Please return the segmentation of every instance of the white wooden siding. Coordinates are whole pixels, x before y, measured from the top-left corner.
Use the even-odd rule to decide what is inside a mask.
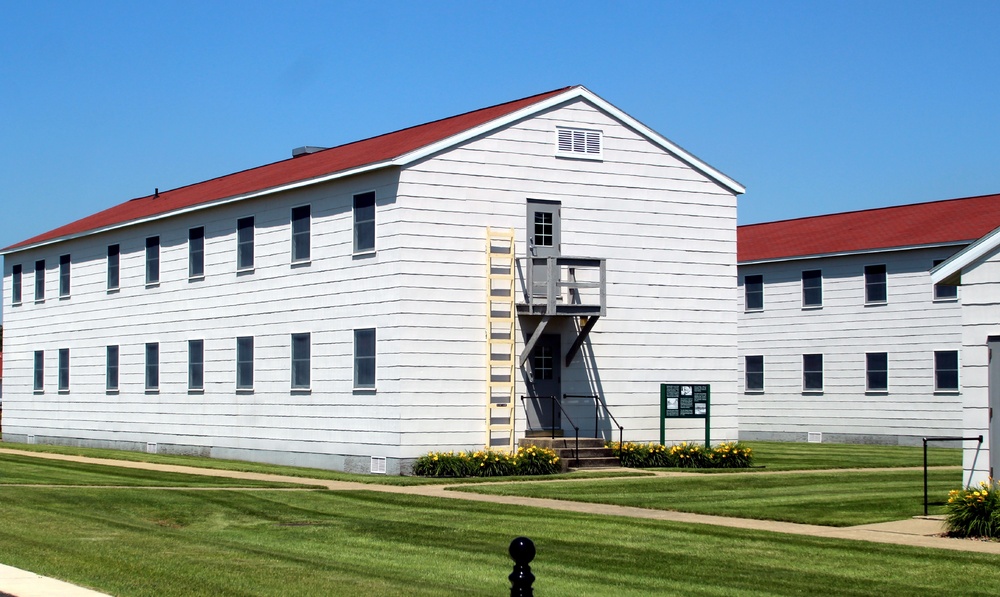
[[[959,350],[961,313],[958,301],[934,301],[929,273],[934,261],[955,253],[955,248],[913,250],[740,266],[739,318],[740,388],[740,431],[742,438],[804,440],[807,432],[823,432],[825,440],[919,444],[922,436],[957,434],[961,428],[960,395],[934,391],[934,350]],[[865,305],[864,265],[887,264],[887,304]],[[866,392],[866,352],[888,353],[888,392]],[[802,309],[801,271],[821,268],[823,276],[823,308]],[[823,354],[823,394],[802,392],[802,354]],[[764,392],[745,392],[744,356],[761,354],[764,358]],[[763,276],[764,310],[744,312],[743,277],[758,274]]]

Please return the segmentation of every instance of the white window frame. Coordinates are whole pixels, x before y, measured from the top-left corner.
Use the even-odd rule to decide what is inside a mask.
[[[299,333],[291,335],[291,344],[290,348],[291,358],[291,374],[290,383],[292,391],[309,391],[311,387],[311,333]],[[306,353],[302,354],[300,351],[303,345],[296,340],[305,340]],[[305,383],[301,383],[300,376],[304,371],[305,377]]]
[[[34,299],[35,303],[43,303],[45,300],[45,282],[46,270],[45,259],[35,261]]]
[[[765,390],[765,360],[763,355],[745,355],[744,362],[744,391],[747,393],[763,393]],[[750,383],[750,359],[760,359],[760,383],[759,387],[751,387]]]
[[[58,349],[57,368],[57,391],[60,393],[68,393],[70,388],[70,352],[68,348]]]
[[[108,246],[106,267],[107,269],[107,292],[117,292],[120,288],[120,273],[121,251],[119,244],[112,244]]]
[[[961,365],[960,354],[958,350],[935,350],[933,360],[934,389],[935,393],[952,394],[959,393],[961,388]],[[953,369],[943,369],[938,367],[938,355],[943,355],[946,354],[954,354],[956,366],[954,370],[955,380],[955,387],[941,387],[939,383],[939,376],[942,372],[949,371]]]
[[[117,392],[119,388],[120,362],[120,349],[118,345],[108,345],[106,348],[106,391],[111,392]]]
[[[69,298],[71,293],[71,254],[60,255],[59,266],[59,298],[64,299]]]
[[[758,312],[764,310],[764,288],[763,275],[761,274],[744,275],[744,308],[746,312]],[[750,295],[748,278],[760,278],[760,307],[749,307],[749,299]]]
[[[21,304],[23,299],[23,266],[20,264],[14,264],[12,267],[12,306],[16,306]]]
[[[818,269],[802,270],[800,278],[801,282],[801,300],[803,309],[819,309],[823,307],[823,278],[822,269]],[[819,291],[819,302],[815,303],[806,303],[806,273],[817,272],[819,273],[818,279],[819,283],[818,287]]]
[[[252,392],[254,387],[254,336],[236,337],[236,390],[239,392]],[[249,379],[245,379],[241,373],[241,369],[244,365],[248,366]]]
[[[292,263],[298,265],[307,264],[311,262],[311,244],[312,212],[310,203],[296,206],[291,208],[290,217],[290,231],[291,239],[290,254]],[[304,245],[305,255],[300,255],[299,253],[297,241],[304,238]],[[306,217],[302,218],[296,219],[296,211],[306,210]],[[297,222],[305,222],[305,230],[296,230]]]
[[[882,305],[888,303],[888,269],[885,263],[879,264],[871,264],[863,266],[863,276],[865,299],[865,305]],[[871,287],[879,284],[869,284],[869,269],[881,267],[883,280],[881,284],[884,288],[884,297],[881,299],[871,299],[869,291]]]
[[[154,287],[158,285],[160,280],[160,258],[161,252],[160,237],[157,235],[145,238],[145,285],[148,287]]]
[[[888,393],[889,389],[889,358],[887,352],[870,352],[865,354],[865,382],[866,392],[875,393]],[[885,370],[872,369],[869,357],[877,355],[884,355],[885,359]],[[872,387],[871,382],[871,377],[872,373],[884,373],[885,377],[885,387]]]
[[[352,201],[352,246],[354,255],[369,255],[376,252],[377,242],[377,194],[375,190],[370,190],[353,194]],[[360,221],[358,204],[359,198],[364,198],[366,203],[369,195],[371,198],[371,217]],[[371,230],[371,246],[360,247],[359,243],[359,230],[363,228]]]
[[[189,280],[200,280],[205,278],[205,226],[197,226],[189,229],[188,240],[188,252]]]
[[[205,360],[204,339],[190,339],[188,342],[188,388],[189,392],[204,392],[204,368]]]
[[[253,272],[255,265],[255,216],[251,215],[237,219],[236,228],[236,269],[238,273]],[[248,247],[249,254],[248,259],[249,263],[244,263],[242,258],[241,247]],[[247,231],[248,239],[241,239],[241,230]]]
[[[825,365],[822,353],[808,353],[802,355],[802,389],[803,393],[817,394],[824,392],[824,373]],[[808,387],[807,376],[811,373],[816,375],[817,371],[820,377],[820,382],[819,387]],[[806,358],[815,356],[819,356],[819,369],[807,369]]]
[[[377,332],[376,328],[362,328],[354,330],[354,389],[371,391],[376,388],[377,380]],[[360,354],[359,350],[360,344],[363,339],[362,335],[371,332],[371,353]],[[371,362],[371,380],[361,380],[361,364]]]
[[[936,302],[956,302],[959,298],[959,285],[935,284],[933,287],[933,300]],[[954,290],[954,293],[949,296],[940,296],[939,291],[942,288],[949,288]],[[937,266],[945,261],[944,259],[937,259],[932,261],[932,268]]]
[[[160,364],[159,351],[159,343],[155,342],[146,343],[144,353],[145,357],[144,364],[144,384],[146,392],[158,392],[159,388],[159,368]]]
[[[599,161],[603,160],[603,152],[604,146],[603,131],[596,129],[557,126],[555,132],[555,155],[558,157]]]
[[[33,393],[44,393],[44,350],[35,350],[33,356]]]

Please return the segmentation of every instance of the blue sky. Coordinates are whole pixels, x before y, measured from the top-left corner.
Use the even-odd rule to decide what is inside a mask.
[[[300,145],[331,146],[567,85],[582,84],[746,186],[748,191],[740,200],[740,224],[888,205],[1000,192],[1000,2],[776,2],[308,2],[68,2],[0,0],[0,248],[125,200],[285,158]]]

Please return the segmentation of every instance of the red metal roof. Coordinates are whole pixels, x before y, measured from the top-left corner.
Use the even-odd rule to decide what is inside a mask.
[[[826,215],[742,226],[738,227],[738,262],[746,262],[928,245],[970,242],[983,236],[1000,225],[1000,194],[988,195]]]
[[[567,87],[548,92],[439,120],[309,154],[303,155],[183,187],[128,201],[87,217],[7,247],[4,251],[93,231],[116,225],[164,214],[205,203],[211,202],[387,161],[487,123],[564,92],[571,88]]]

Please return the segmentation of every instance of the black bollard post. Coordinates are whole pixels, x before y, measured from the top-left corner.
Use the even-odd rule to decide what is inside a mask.
[[[509,553],[515,564],[512,572],[508,577],[511,583],[510,597],[533,597],[533,591],[532,587],[535,577],[531,572],[529,564],[535,556],[535,546],[529,538],[519,537],[513,540],[509,547]]]

